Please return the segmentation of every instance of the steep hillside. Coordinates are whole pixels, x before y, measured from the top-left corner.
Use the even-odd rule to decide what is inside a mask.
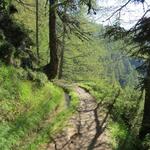
[[[90,21],[84,14],[84,6],[81,5],[81,12],[75,9],[69,4],[65,6],[69,9],[63,14],[59,14],[58,9],[66,9],[60,5],[53,15],[57,14],[56,17],[56,44],[54,49],[50,48],[49,44],[52,38],[49,39],[49,17],[48,6],[44,0],[39,1],[39,50],[40,58],[37,57],[36,36],[36,25],[35,0],[27,0],[23,1],[5,1],[5,6],[1,14],[1,9],[2,5],[0,5],[0,31],[0,123],[0,150],[79,150],[90,150],[94,149],[101,150],[141,150],[149,146],[149,135],[141,142],[138,137],[143,113],[143,100],[144,94],[140,90],[135,88],[139,83],[138,79],[139,75],[135,69],[140,63],[133,58],[128,56],[126,50],[129,47],[124,47],[124,40],[112,41],[105,37],[103,33],[106,28]],[[48,80],[48,73],[52,73],[52,69],[49,64],[50,60],[50,53],[53,49],[58,57],[58,64],[54,60],[53,64],[56,68],[56,76],[52,80]],[[61,78],[57,77],[61,68],[62,74]],[[69,20],[66,25],[61,18]],[[61,65],[61,54],[64,49],[64,53]],[[10,10],[15,8],[15,13],[11,14]],[[50,9],[55,9],[55,6]],[[60,17],[59,15],[65,15]]]

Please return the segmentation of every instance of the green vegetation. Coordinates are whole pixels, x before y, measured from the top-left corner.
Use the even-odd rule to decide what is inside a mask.
[[[148,103],[150,98],[149,89],[150,85],[149,76],[149,51],[142,51],[149,48],[149,39],[141,36],[139,41],[138,36],[133,30],[128,37],[124,37],[125,30],[120,27],[118,32],[117,27],[105,27],[92,22],[86,18],[85,12],[96,11],[91,7],[95,5],[90,0],[88,4],[83,0],[79,1],[79,5],[73,2],[59,1],[63,4],[50,4],[55,1],[50,1],[47,5],[44,0],[38,1],[39,5],[39,16],[36,16],[35,9],[35,1],[32,0],[18,1],[5,0],[0,2],[0,107],[0,149],[5,150],[15,149],[16,150],[30,150],[45,149],[45,145],[53,141],[53,137],[62,131],[70,117],[76,114],[76,109],[80,102],[77,93],[74,89],[74,83],[84,89],[93,96],[97,103],[102,103],[104,111],[109,113],[108,125],[107,129],[109,134],[111,147],[115,150],[146,150],[150,149],[149,122],[147,127],[147,120],[149,121],[149,111],[144,110],[143,114],[145,96]],[[140,35],[149,37],[149,25],[145,27],[142,23],[137,26]],[[126,50],[133,46],[137,46],[134,51],[139,50],[138,57],[133,57],[129,55]],[[144,76],[143,89],[146,90],[142,93],[140,89],[136,89],[137,85],[141,85],[138,78]],[[114,31],[110,38],[101,36],[107,28]],[[140,66],[142,62],[146,62],[142,67],[141,75],[135,68]],[[39,34],[37,38],[36,18],[38,18]],[[140,128],[145,126],[142,130],[143,137],[139,140]],[[61,80],[57,79],[61,69],[62,73]],[[126,45],[126,40],[132,45]],[[39,44],[35,43],[38,37]],[[142,120],[145,113],[144,124]],[[150,19],[145,19],[148,24]],[[39,58],[38,55],[37,49],[39,49]]]
[[[142,144],[136,138],[138,135],[139,126],[142,118],[141,114],[143,110],[143,100],[141,100],[141,98],[140,91],[137,95],[137,91],[129,86],[128,86],[123,89],[117,84],[110,84],[108,81],[104,80],[93,80],[95,81],[85,82],[81,82],[79,85],[84,88],[92,94],[98,102],[98,103],[101,102],[106,110],[107,111],[108,107],[110,110],[110,119],[108,127],[109,133],[112,139],[111,143],[114,150],[121,150],[122,148],[125,150],[142,149]],[[111,105],[113,109],[110,109]]]
[[[59,131],[63,126],[62,126],[65,122],[71,115],[75,109],[74,109],[77,105],[78,99],[76,95],[72,92],[70,92],[71,99],[71,105],[68,109],[65,105],[65,99],[63,90],[57,87],[50,82],[47,81],[47,79],[44,74],[36,73],[36,76],[33,82],[28,80],[27,79],[30,73],[22,69],[16,69],[13,67],[7,67],[1,63],[0,73],[1,81],[0,93],[1,91],[0,104],[1,105],[0,112],[1,116],[0,121],[1,119],[0,128],[0,149],[6,150],[11,148],[16,147],[16,149],[28,149],[30,146],[30,149],[37,149],[38,145],[44,142],[44,138],[45,140],[49,140],[49,136],[51,136],[55,133]],[[45,77],[45,82],[40,84]]]

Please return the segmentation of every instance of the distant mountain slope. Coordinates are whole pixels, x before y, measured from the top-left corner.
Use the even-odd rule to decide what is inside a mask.
[[[137,77],[138,75],[136,70],[135,72],[135,60],[128,56],[127,55],[123,47],[123,41],[114,42],[114,43],[108,40],[99,35],[101,35],[103,30],[102,26],[91,23],[87,21],[87,27],[84,28],[87,29],[91,32],[92,36],[91,36],[89,41],[82,41],[76,37],[71,35],[71,39],[66,40],[66,45],[64,63],[64,78],[74,80],[91,80],[95,78],[100,79],[106,79],[112,82],[116,82],[120,83],[121,86],[124,86],[128,84],[133,85],[137,84]]]

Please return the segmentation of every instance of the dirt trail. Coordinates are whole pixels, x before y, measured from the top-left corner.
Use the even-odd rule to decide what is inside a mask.
[[[57,135],[56,136],[53,140],[54,141],[47,146],[47,150],[111,150],[111,147],[109,143],[109,137],[107,133],[106,126],[108,116],[108,112],[104,109],[101,103],[97,104],[94,98],[87,92],[83,89],[79,87],[76,87],[75,90],[79,96],[80,100],[80,104],[77,110],[77,113],[73,116],[71,118],[68,122],[67,126],[64,128],[62,132]]]

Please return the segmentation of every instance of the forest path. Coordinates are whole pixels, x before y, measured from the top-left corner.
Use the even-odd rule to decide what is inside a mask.
[[[58,134],[54,137],[53,142],[48,145],[47,146],[47,150],[111,150],[111,147],[109,141],[109,137],[106,129],[107,121],[109,114],[103,107],[101,102],[97,103],[93,97],[87,92],[83,89],[79,87],[75,86],[75,90],[79,97],[80,101],[80,103],[77,109],[77,113],[71,117],[67,124],[67,126],[63,129],[61,133]]]

